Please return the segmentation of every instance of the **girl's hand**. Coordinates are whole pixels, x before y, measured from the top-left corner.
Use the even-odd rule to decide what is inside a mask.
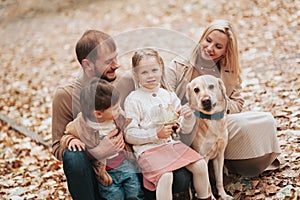
[[[78,139],[76,138],[72,139],[69,143],[68,148],[68,150],[72,151],[76,151],[78,149],[80,151],[84,151],[85,149],[85,144]]]
[[[165,139],[169,138],[169,136],[173,133],[172,126],[174,125],[166,125],[162,126],[157,133],[157,137],[160,139]]]
[[[187,104],[186,104],[182,106],[178,113],[182,116],[184,116],[184,118],[188,119],[192,117],[193,113],[193,112]]]

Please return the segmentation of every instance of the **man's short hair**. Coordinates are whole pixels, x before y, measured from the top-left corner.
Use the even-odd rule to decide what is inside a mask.
[[[89,118],[91,119],[93,115],[93,111],[95,110],[102,111],[107,109],[112,106],[116,105],[119,101],[119,97],[120,95],[113,85],[106,81],[102,79],[96,78],[94,78],[87,84],[81,89],[80,96],[80,101],[81,111],[85,117]]]
[[[105,33],[97,30],[87,30],[82,36],[79,40],[76,45],[76,53],[78,62],[81,64],[83,59],[87,59],[95,63],[96,59],[97,59],[99,46],[107,47],[112,51],[116,51],[116,45],[112,37]]]

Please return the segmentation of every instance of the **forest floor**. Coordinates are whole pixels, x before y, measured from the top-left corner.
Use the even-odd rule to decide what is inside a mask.
[[[46,143],[51,143],[51,104],[55,88],[71,80],[81,69],[76,60],[74,48],[76,42],[87,28],[102,30],[115,37],[120,48],[119,61],[123,68],[119,71],[128,69],[130,53],[137,47],[157,45],[164,52],[166,64],[174,54],[181,54],[190,48],[199,38],[205,26],[214,19],[227,19],[231,21],[238,33],[240,57],[243,83],[243,95],[246,101],[245,110],[265,111],[272,113],[277,122],[278,138],[282,152],[280,156],[281,164],[279,169],[265,172],[256,177],[249,178],[231,174],[226,178],[225,190],[236,199],[299,199],[300,193],[300,45],[300,0],[270,1],[266,0],[256,1],[247,0],[233,1],[220,0],[210,1],[183,0],[175,1],[170,0],[162,1],[151,0],[143,1],[126,0],[122,1],[114,0],[84,1],[69,0],[64,1],[0,0],[0,58],[1,62],[0,75],[0,113],[41,136]],[[13,129],[10,123],[0,121],[0,199],[70,199],[61,162],[55,159],[51,153],[51,148],[41,144]]]

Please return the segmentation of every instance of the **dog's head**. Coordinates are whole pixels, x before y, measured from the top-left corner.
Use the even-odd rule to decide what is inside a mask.
[[[198,77],[194,79],[187,85],[186,92],[186,97],[191,108],[191,109],[200,111],[206,114],[213,114],[221,111],[226,110],[227,102],[225,87],[223,81],[219,78],[217,78],[211,75],[204,75]]]

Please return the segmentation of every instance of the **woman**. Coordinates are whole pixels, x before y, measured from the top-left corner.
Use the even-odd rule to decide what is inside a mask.
[[[184,105],[187,101],[185,96],[186,84],[196,77],[207,74],[213,75],[222,79],[225,85],[227,94],[230,99],[227,112],[228,120],[229,142],[225,154],[225,161],[226,167],[232,171],[245,176],[256,176],[268,168],[278,167],[279,163],[276,157],[280,154],[280,150],[277,139],[275,121],[273,117],[270,113],[260,112],[242,112],[244,101],[239,93],[241,89],[241,82],[239,65],[238,60],[238,48],[236,36],[230,23],[225,20],[218,20],[211,23],[205,30],[198,43],[191,53],[189,58],[175,58],[170,64],[167,73],[167,80]],[[184,138],[183,139],[185,143],[190,144],[192,138]]]

